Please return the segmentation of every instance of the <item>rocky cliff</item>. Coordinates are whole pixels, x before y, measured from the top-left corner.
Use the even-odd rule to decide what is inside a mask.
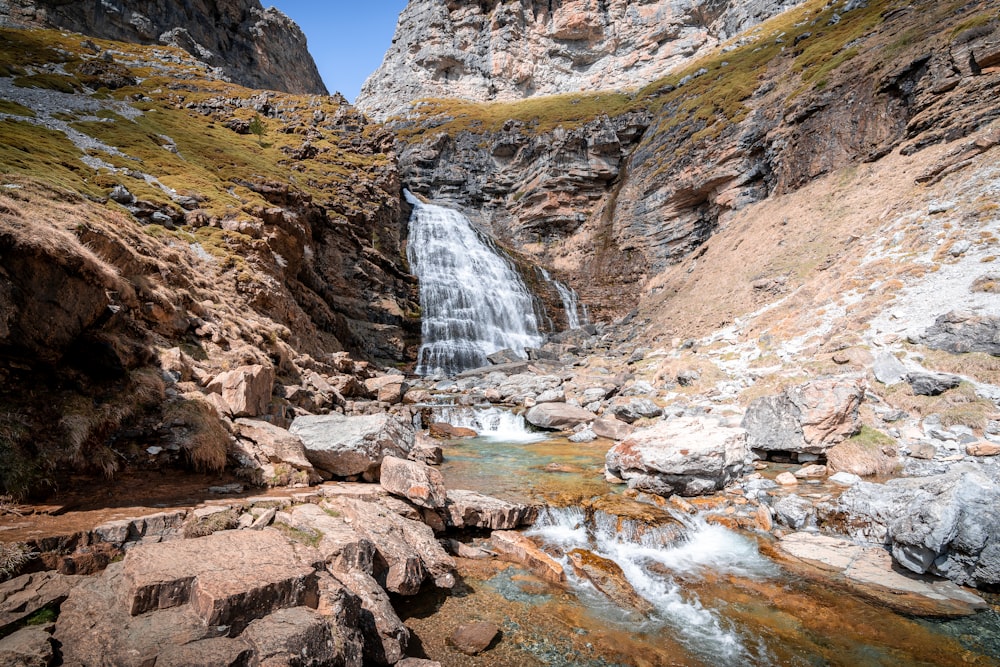
[[[542,264],[556,268],[595,310],[622,313],[639,302],[639,290],[622,288],[650,279],[702,248],[704,243],[749,205],[794,192],[822,175],[879,159],[896,150],[908,155],[940,142],[954,140],[984,127],[999,114],[995,104],[1000,41],[996,13],[973,7],[960,10],[928,9],[876,1],[823,4],[810,2],[764,24],[739,39],[630,95],[577,93],[504,104],[476,104],[447,100],[424,103],[417,112],[391,122],[407,143],[401,158],[404,180],[415,190],[472,210],[493,232]]]
[[[0,4],[0,25],[33,25],[71,30],[93,37],[148,45],[159,44],[175,46],[183,49],[199,60],[220,71],[234,82],[250,88],[309,94],[328,94],[306,45],[306,37],[297,25],[274,7],[265,10],[258,0],[184,0],[180,2],[167,2],[163,0],[119,0],[111,2],[90,3],[61,0],[2,0]]]
[[[438,0],[412,0],[401,14],[393,43],[381,67],[368,79],[356,104],[377,120],[402,112],[414,99],[450,97],[479,101],[506,101],[567,92],[637,88],[795,3],[779,0],[711,0],[707,2],[677,2],[673,0],[491,0],[467,3]]]

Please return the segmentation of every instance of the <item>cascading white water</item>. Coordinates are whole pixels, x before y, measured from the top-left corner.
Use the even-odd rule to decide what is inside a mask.
[[[445,374],[450,375],[487,364],[487,355],[503,349],[511,349],[523,356],[525,348],[539,346],[542,342],[534,310],[534,299],[512,264],[475,230],[467,218],[455,210],[423,203],[407,191],[403,192],[414,209],[410,219],[407,253],[411,268],[419,281],[422,316],[422,341],[416,371],[419,375]]]
[[[438,409],[440,420],[457,427],[469,428],[477,432],[480,437],[501,442],[523,444],[537,442],[547,439],[549,434],[531,430],[523,416],[510,411],[494,407],[475,408],[450,406]]]
[[[543,268],[538,267],[544,280],[551,284],[560,296],[567,319],[568,329],[575,329],[588,322],[588,314],[585,304],[583,307],[583,319],[580,318],[579,309],[580,304],[578,296],[576,292],[561,282],[552,278],[548,271]]]
[[[727,529],[691,517],[675,515],[682,527],[671,525],[640,531],[622,530],[622,523],[615,517],[598,512],[595,517],[589,517],[578,507],[556,508],[546,507],[527,534],[535,536],[555,554],[564,553],[574,549],[585,549],[617,563],[634,590],[656,608],[656,617],[648,622],[671,627],[678,639],[697,655],[726,664],[767,664],[771,661],[755,640],[742,634],[728,621],[713,610],[703,607],[697,597],[686,591],[669,573],[690,576],[704,570],[754,577],[769,577],[775,574],[775,567],[758,552],[751,541]],[[561,557],[568,579],[585,595],[594,593],[591,586],[575,574],[567,558]],[[610,604],[598,596],[590,601],[599,608]],[[609,608],[609,615],[615,616],[615,608]]]

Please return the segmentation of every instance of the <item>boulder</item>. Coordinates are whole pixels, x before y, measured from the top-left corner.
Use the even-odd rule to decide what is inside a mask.
[[[450,490],[447,492],[446,519],[448,525],[457,528],[477,528],[493,530],[509,530],[532,524],[537,517],[538,507],[529,505],[516,504],[467,490]]]
[[[487,359],[491,365],[497,365],[514,364],[524,360],[525,356],[511,349],[503,349],[487,355]]]
[[[780,499],[773,507],[774,517],[779,523],[795,530],[803,529],[814,523],[816,513],[812,502],[793,494]]]
[[[409,386],[403,375],[394,375],[390,374],[369,379],[364,382],[368,394],[374,397],[377,401],[394,405],[400,403],[408,390]]]
[[[746,446],[746,433],[743,429],[724,426],[714,420],[694,417],[674,419],[660,422],[649,428],[636,431],[628,438],[611,449],[606,456],[606,468],[612,474],[626,481],[630,487],[665,496],[676,493],[685,496],[701,495],[719,490],[742,473],[748,461],[749,452]]]
[[[315,467],[340,477],[363,475],[368,479],[376,480],[382,460],[386,456],[405,458],[413,446],[415,434],[412,426],[387,413],[349,417],[338,414],[319,416],[299,416],[291,425],[290,432],[302,439],[308,459]]]
[[[625,403],[621,403],[614,405],[611,409],[612,414],[618,419],[627,423],[631,424],[642,418],[654,418],[663,415],[663,410],[652,401],[645,398],[634,398]]]
[[[918,338],[918,342],[930,348],[944,350],[954,353],[983,352],[995,356],[1000,356],[1000,316],[976,316],[971,314],[956,312],[950,312],[937,318],[934,325],[929,328]]]
[[[448,638],[448,643],[458,651],[470,656],[478,655],[487,649],[500,634],[500,628],[492,623],[480,621],[460,625]]]
[[[977,441],[966,445],[966,451],[969,456],[982,457],[991,457],[1000,455],[1000,444],[987,441]]]
[[[591,428],[597,436],[614,440],[623,440],[629,436],[635,430],[630,425],[617,419],[609,419],[601,418],[594,421]]]
[[[850,473],[863,477],[888,475],[895,471],[900,464],[899,452],[897,446],[887,438],[885,444],[866,442],[860,442],[855,439],[848,439],[830,448],[827,452],[828,467],[831,473],[843,472]]]
[[[753,450],[822,454],[829,448],[859,431],[861,426],[858,411],[864,392],[863,384],[859,380],[844,378],[829,378],[812,381],[787,389],[780,395],[759,398],[752,402],[745,413],[742,423],[747,432],[747,444]]]
[[[908,372],[906,368],[896,356],[887,351],[883,351],[876,357],[872,366],[872,370],[876,380],[885,385],[890,386],[897,384],[905,380]]]
[[[907,373],[906,380],[910,385],[915,395],[937,396],[951,389],[958,387],[961,382],[961,378],[957,376],[941,373],[935,373],[923,371]]]
[[[71,589],[83,578],[76,575],[64,575],[54,571],[41,572],[25,574],[0,583],[0,628],[22,621],[41,609],[51,605],[58,605],[68,596]]]
[[[389,596],[376,580],[366,573],[357,571],[333,573],[336,580],[356,595],[362,602],[362,611],[360,615],[360,625],[363,632],[365,664],[393,665],[403,658],[410,638],[409,630],[399,618],[393,607]]]
[[[345,664],[342,653],[343,641],[337,634],[338,629],[316,611],[307,607],[300,606],[281,610],[250,623],[240,637],[254,648],[255,664],[271,667],[277,667],[290,664],[288,656],[295,656],[295,664],[315,665],[334,664]]]
[[[155,666],[160,667],[216,667],[220,665],[232,666],[250,663],[254,653],[252,647],[240,638],[213,637],[179,645],[168,645],[158,652],[155,659]]]
[[[306,456],[305,448],[300,438],[287,430],[263,421],[244,418],[235,420],[234,429],[237,438],[232,452],[234,456],[246,470],[254,471],[255,483],[270,486],[285,486],[295,483],[315,483],[321,479]]]
[[[562,583],[565,579],[565,574],[561,565],[536,545],[527,537],[520,533],[511,531],[494,531],[491,536],[490,543],[493,549],[499,556],[503,560],[521,565],[543,580],[553,583]]]
[[[525,420],[537,427],[552,430],[572,430],[576,425],[589,423],[595,419],[595,415],[589,411],[582,408],[565,403],[543,403],[533,406],[525,415]]]
[[[884,548],[860,545],[846,539],[806,532],[796,532],[782,537],[778,543],[778,556],[801,573],[824,580],[831,575],[839,575],[852,590],[908,615],[945,617],[970,615],[988,607],[983,599],[949,581],[912,574],[893,568],[891,556]]]
[[[380,476],[380,485],[390,493],[404,498],[421,507],[434,509],[444,507],[447,498],[443,477],[439,471],[423,463],[392,457],[385,457],[382,462]]]
[[[275,379],[274,369],[268,366],[251,365],[241,367],[234,370],[221,373],[208,385],[208,390],[221,395],[229,415],[235,417],[251,417],[267,414]]]
[[[989,471],[973,463],[960,463],[945,473],[926,477],[893,479],[883,484],[861,482],[846,490],[838,500],[837,508],[850,535],[887,545],[898,563],[911,571],[942,576],[962,585],[979,586],[994,586],[1000,583],[1000,499],[1000,485]]]

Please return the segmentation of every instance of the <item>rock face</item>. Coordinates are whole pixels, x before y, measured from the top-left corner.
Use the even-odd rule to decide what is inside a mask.
[[[747,432],[747,442],[750,448],[757,450],[820,454],[860,430],[858,411],[863,395],[863,386],[858,380],[832,378],[813,381],[788,389],[780,395],[756,399],[748,408],[741,423]]]
[[[839,500],[839,507],[852,534],[889,546],[896,561],[911,571],[939,575],[963,585],[992,586],[1000,582],[1000,511],[995,500],[1000,496],[1000,484],[986,470],[972,464],[960,464],[946,473],[929,477],[893,479],[884,484],[858,483],[846,491]]]
[[[250,88],[323,95],[328,93],[307,48],[305,36],[296,24],[273,6],[265,10],[258,0],[184,0],[180,2],[164,2],[160,0],[130,0],[114,3],[103,3],[96,9],[86,4],[53,0],[15,0],[4,4],[6,17],[15,24],[39,25],[65,29],[104,39],[145,44],[161,44],[179,47],[210,66],[219,68],[235,82]]]
[[[435,0],[412,0],[400,16],[393,44],[379,69],[368,79],[356,103],[373,117],[380,120],[403,110],[410,102],[422,98],[456,97],[479,101],[500,101],[584,90],[634,89],[662,75],[665,71],[715,47],[720,42],[793,4],[772,0],[677,3],[666,0],[613,0],[599,3],[588,0],[490,0],[478,3],[442,3]]]
[[[743,471],[748,455],[745,430],[738,428],[725,427],[712,420],[697,418],[679,418],[661,422],[649,428],[637,431],[609,451],[606,457],[607,471],[629,483],[630,487],[665,496],[676,494],[687,496],[702,495],[722,488]]]
[[[315,467],[340,477],[365,475],[370,479],[376,479],[384,456],[394,456],[405,458],[413,445],[415,436],[414,429],[386,412],[374,415],[348,417],[338,414],[298,417],[291,425],[290,432],[300,437],[305,445],[307,458]]]

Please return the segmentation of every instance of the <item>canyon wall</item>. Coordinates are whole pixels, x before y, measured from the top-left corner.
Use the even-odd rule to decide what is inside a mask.
[[[217,68],[232,81],[246,87],[304,94],[328,94],[308,48],[305,36],[294,22],[274,7],[265,10],[258,0],[116,0],[97,2],[75,2],[64,0],[0,0],[0,25],[25,25],[66,29],[97,38],[150,45],[161,44],[180,47],[209,66]]]
[[[366,82],[356,105],[378,120],[403,112],[412,101],[424,98],[449,97],[480,101],[506,101],[568,92],[636,88],[665,74],[672,68],[709,51],[719,43],[797,3],[779,0],[710,0],[703,2],[672,0],[484,0],[473,3],[440,0],[412,0],[400,16],[393,43],[380,68]]]

